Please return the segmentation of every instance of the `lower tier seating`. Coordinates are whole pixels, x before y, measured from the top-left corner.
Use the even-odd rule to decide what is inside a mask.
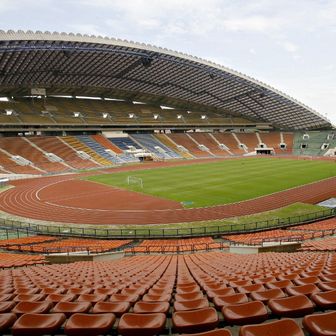
[[[310,241],[303,243],[300,250],[305,251],[326,251],[324,252],[331,251],[335,251],[336,249],[336,237],[329,237],[331,238],[326,238],[319,240]]]
[[[294,228],[286,230],[279,229],[257,232],[244,234],[226,235],[222,238],[231,242],[244,244],[249,245],[259,245],[270,242],[283,242],[298,241],[302,241],[323,236],[323,233],[320,231],[298,230]]]
[[[180,334],[241,336],[289,335],[323,335],[323,329],[331,335],[335,335],[336,284],[331,280],[336,274],[336,257],[334,253],[303,252],[291,253],[266,253],[255,255],[237,255],[220,252],[173,256],[140,256],[126,257],[119,260],[95,262],[90,261],[67,264],[42,265],[4,270],[0,271],[0,330],[1,334],[24,335],[56,334],[61,335],[168,335]]]

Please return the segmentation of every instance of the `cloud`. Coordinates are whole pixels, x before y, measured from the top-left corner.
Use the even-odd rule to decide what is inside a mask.
[[[254,48],[250,48],[249,51],[251,54],[256,55],[257,53],[255,49]]]
[[[298,45],[289,41],[285,40],[279,40],[277,43],[287,52],[291,55],[294,60],[297,61],[301,59],[301,55],[299,53],[299,49],[300,49]]]
[[[13,0],[1,0],[0,3],[0,13],[3,13],[15,10],[19,10],[21,8],[23,0],[22,2]]]
[[[299,49],[299,47],[295,44],[291,42],[287,41],[283,41],[278,43],[287,51],[291,53],[296,53]]]
[[[279,18],[275,18],[259,16],[252,16],[254,17],[233,18],[224,20],[222,25],[226,29],[230,31],[242,31],[251,33],[252,32],[269,32],[269,30],[279,29],[281,26],[281,21]]]

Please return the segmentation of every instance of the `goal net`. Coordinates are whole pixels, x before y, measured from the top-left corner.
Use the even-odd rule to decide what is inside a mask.
[[[127,183],[130,187],[131,185],[141,187],[139,188],[143,189],[143,182],[142,178],[137,177],[133,176],[128,176],[127,179]]]

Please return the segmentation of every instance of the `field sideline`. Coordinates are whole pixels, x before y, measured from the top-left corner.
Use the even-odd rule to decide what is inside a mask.
[[[87,177],[88,180],[139,192],[184,203],[186,207],[203,207],[236,202],[253,198],[298,186],[330,177],[336,176],[336,166],[334,162],[262,158],[250,158],[246,159],[231,160],[182,166],[108,174]],[[141,178],[143,182],[143,189],[139,184],[127,185],[128,176]]]

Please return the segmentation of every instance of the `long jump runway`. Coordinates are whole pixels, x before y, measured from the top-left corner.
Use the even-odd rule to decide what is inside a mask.
[[[177,202],[137,193],[78,179],[79,175],[63,175],[65,176],[44,177],[32,179],[13,181],[14,187],[0,193],[0,210],[7,213],[22,217],[46,221],[82,224],[152,224],[175,223],[218,219],[251,214],[274,209],[298,202],[314,203],[336,195],[336,177],[313,183],[265,196],[232,204],[190,209],[185,209]]]

